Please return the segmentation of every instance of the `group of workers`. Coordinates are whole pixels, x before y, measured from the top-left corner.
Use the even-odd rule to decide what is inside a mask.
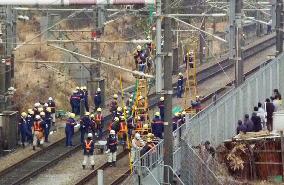
[[[38,103],[40,102],[35,103],[33,109],[28,109],[28,113],[24,112],[21,113],[21,115],[18,126],[21,137],[22,148],[23,147],[24,149],[26,141],[27,142],[33,145],[33,150],[35,150],[36,146],[41,146],[45,142],[49,142],[48,139],[50,131],[52,125],[55,125],[55,103],[52,97],[49,97],[47,102],[45,103]]]
[[[86,111],[89,112],[88,95],[87,87],[86,86],[82,86],[80,89],[80,87],[76,87],[76,88],[73,92],[73,93],[70,98],[70,102],[72,113],[75,113],[75,115],[80,115],[80,105],[82,101],[82,105],[83,104]]]
[[[141,45],[137,45],[136,49],[134,53],[134,58],[136,69],[141,72],[145,73],[147,67],[148,71],[151,67],[150,56],[153,49],[153,47],[152,42],[150,42],[146,44],[146,48],[144,49],[143,50]],[[150,38],[148,35],[147,40],[150,40]]]
[[[251,132],[257,132],[267,128],[268,132],[273,130],[273,112],[277,111],[280,107],[282,104],[282,99],[281,94],[280,94],[278,89],[274,89],[273,92],[273,96],[269,97],[265,101],[263,106],[261,102],[259,102],[257,106],[255,106],[251,117],[250,119],[248,114],[245,114],[244,121],[240,120],[238,120],[238,124],[236,132],[238,135],[241,131],[242,133]]]

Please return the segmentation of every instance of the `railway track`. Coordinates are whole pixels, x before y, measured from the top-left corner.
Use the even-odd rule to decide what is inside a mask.
[[[81,149],[81,146],[79,142],[79,137],[80,135],[78,131],[74,136],[73,140],[75,145],[74,147],[70,148],[65,147],[65,138],[60,140],[45,148],[35,153],[29,157],[24,159],[23,160],[0,172],[0,185],[9,185],[22,184],[31,178],[42,172],[65,158],[69,156],[73,153]],[[248,48],[244,53],[244,58],[248,58],[259,52],[263,51],[264,49],[268,48],[273,45],[273,38],[269,38],[263,42]],[[202,83],[208,79],[221,73],[219,64],[216,64],[211,67],[205,69],[197,74],[198,83]],[[153,107],[158,102],[159,96],[157,95],[151,95],[149,101],[150,107]],[[220,65],[225,69],[227,69],[233,66],[228,59],[220,61]],[[116,182],[114,181],[113,183],[119,182],[124,180],[125,175],[123,177],[121,176]],[[110,121],[111,117],[110,115],[105,117],[107,123]],[[224,90],[220,89],[215,93],[220,93]],[[212,94],[205,98],[209,99],[214,95]],[[105,131],[107,127],[105,124]],[[126,171],[124,174],[127,174]]]

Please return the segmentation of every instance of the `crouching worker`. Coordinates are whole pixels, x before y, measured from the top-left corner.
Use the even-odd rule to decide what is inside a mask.
[[[84,159],[82,164],[83,168],[84,170],[85,168],[88,160],[89,161],[90,161],[92,169],[93,171],[94,169],[94,143],[92,139],[93,137],[92,133],[88,133],[87,138],[83,144]]]
[[[112,130],[111,129],[110,134],[107,140],[107,146],[108,150],[106,152],[108,155],[108,162],[110,165],[111,166],[116,166],[116,161],[117,145],[117,138],[116,134],[114,130]]]
[[[35,150],[35,147],[38,146],[43,145],[44,141],[43,132],[43,125],[40,115],[36,115],[35,118],[35,120],[32,128],[33,134],[33,150]]]

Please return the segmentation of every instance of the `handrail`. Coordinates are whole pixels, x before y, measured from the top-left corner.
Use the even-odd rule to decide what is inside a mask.
[[[158,185],[160,185],[159,181],[157,180],[149,168],[145,166],[136,166],[137,167],[142,168],[146,168],[146,169],[150,174]],[[133,166],[135,167],[135,165]]]
[[[167,167],[170,168],[170,171],[171,169],[173,173],[177,178],[180,182],[181,183],[183,184],[181,185],[185,185],[184,184],[177,174],[176,173],[171,166],[167,165],[162,165]]]

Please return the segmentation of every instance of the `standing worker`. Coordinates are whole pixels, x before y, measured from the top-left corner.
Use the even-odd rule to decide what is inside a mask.
[[[153,120],[151,126],[152,124],[152,131],[155,137],[160,137],[158,138],[163,139],[163,135],[164,127],[163,122],[160,118],[160,114],[161,113],[157,112],[156,111],[155,116]]]
[[[32,144],[33,140],[32,132],[32,128],[34,121],[34,111],[33,113],[32,109],[28,109],[28,114],[26,119],[27,123],[27,139],[28,143]]]
[[[67,120],[65,128],[66,140],[66,146],[69,147],[73,146],[72,142],[72,138],[74,134],[74,126],[77,124],[75,120],[75,115],[74,113],[70,113],[69,118]]]
[[[49,107],[47,107],[44,119],[43,118],[44,122],[44,125],[45,123],[44,128],[45,138],[45,142],[49,142],[48,139],[48,137],[49,135],[52,122],[53,119],[51,115],[52,115],[51,110],[51,108]]]
[[[80,97],[77,90],[75,91],[74,91],[72,96],[70,98],[70,103],[72,108],[72,112],[76,114],[77,115],[81,114],[80,113]]]
[[[101,107],[102,100],[101,93],[101,89],[99,88],[97,88],[97,91],[94,96],[94,100],[95,110],[96,110],[100,107]]]
[[[90,161],[92,170],[94,170],[94,143],[92,139],[93,137],[92,133],[88,133],[87,138],[84,142],[83,145],[83,151],[84,159],[82,165],[83,169],[85,169],[88,159]]]
[[[55,115],[56,109],[55,111],[56,106],[55,102],[52,97],[49,97],[48,100],[47,105],[48,103],[48,108],[49,106],[51,110],[50,114],[51,112],[50,116],[52,117],[52,125],[55,126]]]
[[[160,101],[159,101],[158,105],[160,112],[161,119],[164,121],[164,114],[165,110],[164,97],[160,97]]]
[[[274,107],[273,103],[271,103],[269,98],[267,98],[265,104],[264,103],[264,108],[266,112],[267,121],[266,125],[267,123],[267,129],[271,132],[273,129],[273,112],[275,111],[275,107]]]
[[[181,73],[179,73],[179,76],[177,84],[177,98],[182,98],[183,86],[183,80],[184,82],[183,74]]]
[[[84,103],[86,111],[89,112],[88,96],[88,94],[87,87],[85,86],[84,85],[82,89],[83,95]]]
[[[35,147],[38,146],[43,145],[44,141],[43,136],[43,126],[40,115],[36,115],[35,118],[34,124],[33,125],[33,129],[32,127],[34,136],[33,139],[33,150],[35,150]]]
[[[85,116],[82,117],[80,121],[80,129],[81,135],[80,139],[81,143],[83,143],[85,138],[85,134],[89,132],[89,128],[91,123],[90,117],[90,113],[88,111],[87,113],[86,111]]]
[[[108,162],[110,165],[111,166],[116,166],[116,159],[117,143],[117,138],[116,134],[114,130],[111,130],[108,138],[107,139],[107,147],[108,149],[106,153],[108,154]]]
[[[95,118],[96,128],[97,129],[99,138],[101,138],[103,133],[103,119],[102,110],[103,109],[99,108],[98,107],[97,112],[94,118]]]
[[[27,136],[27,122],[26,120],[27,116],[26,112],[22,112],[21,115],[21,117],[19,123],[19,128],[21,136],[21,139],[22,147],[25,148],[25,144]]]
[[[132,140],[131,154],[131,158],[130,160],[132,164],[135,160],[137,156],[138,157],[139,154],[141,149],[143,148],[145,144],[143,140],[142,140],[140,135],[139,133],[135,133],[135,135],[133,139]]]
[[[110,104],[110,112],[113,116],[113,119],[116,115],[116,111],[118,107],[118,96],[119,95],[115,94],[113,95],[113,99]]]

